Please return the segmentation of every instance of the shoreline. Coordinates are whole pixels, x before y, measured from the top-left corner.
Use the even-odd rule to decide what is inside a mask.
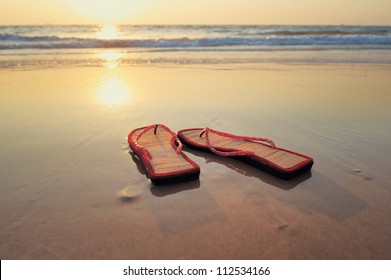
[[[373,50],[369,49],[355,50],[307,50],[303,49],[293,50],[246,50],[240,51],[188,50],[168,50],[162,49],[152,50],[140,49],[138,50],[110,48],[106,49],[91,49],[87,52],[74,53],[73,50],[59,50],[55,50],[53,54],[45,50],[36,49],[32,55],[30,50],[17,50],[17,53],[0,55],[0,71],[15,70],[25,71],[50,69],[85,68],[102,68],[151,67],[183,67],[187,68],[196,67],[202,67],[206,68],[213,67],[218,68],[231,67],[237,69],[242,69],[248,67],[262,68],[262,66],[277,65],[287,66],[291,65],[300,66],[318,66],[322,65],[334,67],[384,67],[388,68],[391,63],[391,50]]]

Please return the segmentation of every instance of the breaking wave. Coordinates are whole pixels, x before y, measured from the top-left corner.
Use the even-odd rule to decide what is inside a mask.
[[[310,34],[302,32],[281,31],[268,35],[249,36],[209,37],[193,38],[189,37],[171,38],[143,39],[117,39],[109,40],[105,39],[51,36],[28,36],[12,34],[0,34],[0,49],[6,50],[15,49],[77,49],[100,48],[186,48],[209,47],[242,47],[249,46],[254,47],[297,46],[327,46],[331,48],[341,46],[354,46],[358,48],[387,48],[391,47],[391,36],[373,35],[356,35],[339,33],[335,34],[328,33],[319,35],[314,32]]]

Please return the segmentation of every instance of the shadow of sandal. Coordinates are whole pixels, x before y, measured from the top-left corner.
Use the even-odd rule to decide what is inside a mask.
[[[140,173],[141,174],[148,177],[148,175],[144,166],[140,159],[139,159],[135,153],[131,150],[129,150],[129,153],[132,159],[136,165],[137,169]]]
[[[155,196],[159,197],[163,197],[168,195],[172,195],[183,191],[193,190],[199,188],[200,186],[200,182],[201,181],[197,180],[196,181],[192,181],[174,184],[169,185],[161,186],[152,185],[150,189],[151,193]]]
[[[257,178],[263,182],[283,190],[289,190],[294,188],[301,183],[312,177],[311,169],[308,171],[296,177],[289,180],[280,179],[264,171],[235,158],[223,157],[206,152],[185,147],[184,146],[183,150],[196,156],[205,158],[205,164],[213,163],[217,163],[225,166],[232,170],[237,172],[244,176]]]

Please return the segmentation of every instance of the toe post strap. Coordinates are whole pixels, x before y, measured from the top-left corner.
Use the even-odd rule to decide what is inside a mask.
[[[169,128],[164,125],[160,124],[154,124],[144,128],[138,135],[135,140],[135,143],[139,149],[143,151],[143,153],[145,153],[150,160],[152,157],[148,150],[141,145],[139,144],[139,140],[149,131],[153,129],[153,132],[155,136],[158,132],[158,128],[162,128],[168,132],[172,135],[171,143],[172,145],[175,149],[178,154],[180,154],[182,150],[183,145],[176,134],[172,132]]]

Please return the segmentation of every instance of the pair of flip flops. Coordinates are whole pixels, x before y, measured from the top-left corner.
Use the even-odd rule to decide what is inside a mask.
[[[194,128],[181,130],[175,133],[165,126],[161,124],[155,124],[149,126],[138,128],[131,131],[128,136],[128,142],[132,150],[142,161],[153,184],[159,185],[199,179],[200,169],[199,165],[182,152],[182,142],[190,148],[201,150],[209,151],[220,156],[235,157],[276,176],[285,179],[289,179],[310,170],[313,164],[313,159],[309,156],[277,147],[272,140],[256,137],[239,136],[214,130],[207,128]]]

